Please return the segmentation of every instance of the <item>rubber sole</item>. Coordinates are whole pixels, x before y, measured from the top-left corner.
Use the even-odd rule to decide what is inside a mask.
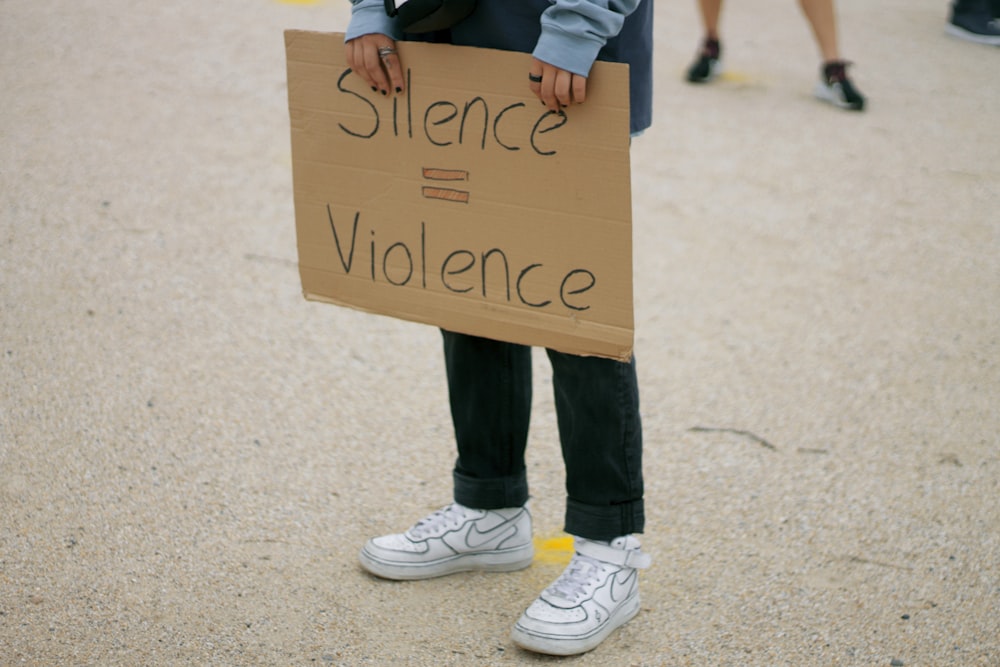
[[[1000,46],[1000,36],[992,36],[975,33],[950,23],[945,27],[945,33],[949,35],[963,40],[986,45],[996,46]]]
[[[533,561],[534,551],[533,544],[528,544],[507,550],[468,554],[459,554],[446,558],[424,563],[410,563],[386,560],[369,550],[367,545],[360,552],[359,559],[363,568],[369,572],[382,578],[396,580],[415,580],[428,579],[466,571],[509,572],[527,568]]]
[[[561,656],[577,655],[592,650],[598,646],[615,630],[622,626],[636,616],[640,609],[640,599],[637,593],[633,598],[627,601],[612,614],[606,623],[589,635],[581,636],[561,636],[553,634],[541,634],[523,627],[519,621],[514,627],[511,637],[514,643],[525,650],[548,655]]]

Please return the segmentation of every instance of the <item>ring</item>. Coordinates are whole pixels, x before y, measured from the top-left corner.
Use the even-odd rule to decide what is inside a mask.
[[[396,53],[396,51],[393,47],[389,46],[378,47],[378,54],[380,58],[385,58],[391,55]]]
[[[538,75],[531,74],[529,73],[528,77],[530,82],[537,83],[541,83],[542,81],[542,76]]]

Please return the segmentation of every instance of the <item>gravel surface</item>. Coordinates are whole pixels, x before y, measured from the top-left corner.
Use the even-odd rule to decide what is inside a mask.
[[[356,563],[357,549],[372,535],[400,529],[449,500],[453,448],[437,330],[303,300],[296,270],[283,29],[343,30],[347,2],[166,2],[1,0],[0,28],[0,665],[493,665],[567,662],[523,653],[508,640],[515,618],[562,569],[561,555],[543,548],[534,567],[509,575],[465,574],[428,582],[392,583],[369,578]],[[727,75],[711,87],[691,87],[681,80],[701,32],[692,1],[657,4],[657,123],[633,147],[637,349],[645,424],[648,526],[643,542],[655,565],[643,574],[643,613],[575,665],[1000,666],[1000,215],[999,50],[945,37],[946,2],[841,0],[842,48],[871,107],[863,115],[838,111],[811,98],[819,57],[795,3],[731,3],[724,21]],[[563,495],[548,364],[539,352],[529,461],[537,537],[560,545]]]

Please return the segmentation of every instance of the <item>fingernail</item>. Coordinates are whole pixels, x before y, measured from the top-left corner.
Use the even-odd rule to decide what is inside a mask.
[[[388,94],[386,90],[381,90],[381,94],[384,96],[386,96]]]
[[[375,92],[378,90],[377,87],[373,86],[372,85],[371,89],[374,93]]]
[[[398,93],[402,92],[402,88],[398,86],[395,88],[395,92]]]

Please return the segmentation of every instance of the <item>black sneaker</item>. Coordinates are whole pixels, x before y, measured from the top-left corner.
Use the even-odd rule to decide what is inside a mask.
[[[994,17],[995,8],[992,12],[986,2],[957,2],[952,5],[950,20],[945,29],[946,33],[952,36],[972,42],[996,46],[1000,46],[1000,19]]]
[[[711,81],[718,73],[720,69],[720,64],[721,46],[719,41],[715,39],[706,39],[703,43],[702,47],[697,56],[695,61],[689,68],[687,74],[687,81],[693,83],[705,83]]]
[[[832,61],[825,64],[822,71],[821,79],[814,91],[814,95],[819,99],[830,103],[841,108],[849,110],[862,111],[865,105],[865,98],[855,87],[846,74],[847,63],[842,61]]]

